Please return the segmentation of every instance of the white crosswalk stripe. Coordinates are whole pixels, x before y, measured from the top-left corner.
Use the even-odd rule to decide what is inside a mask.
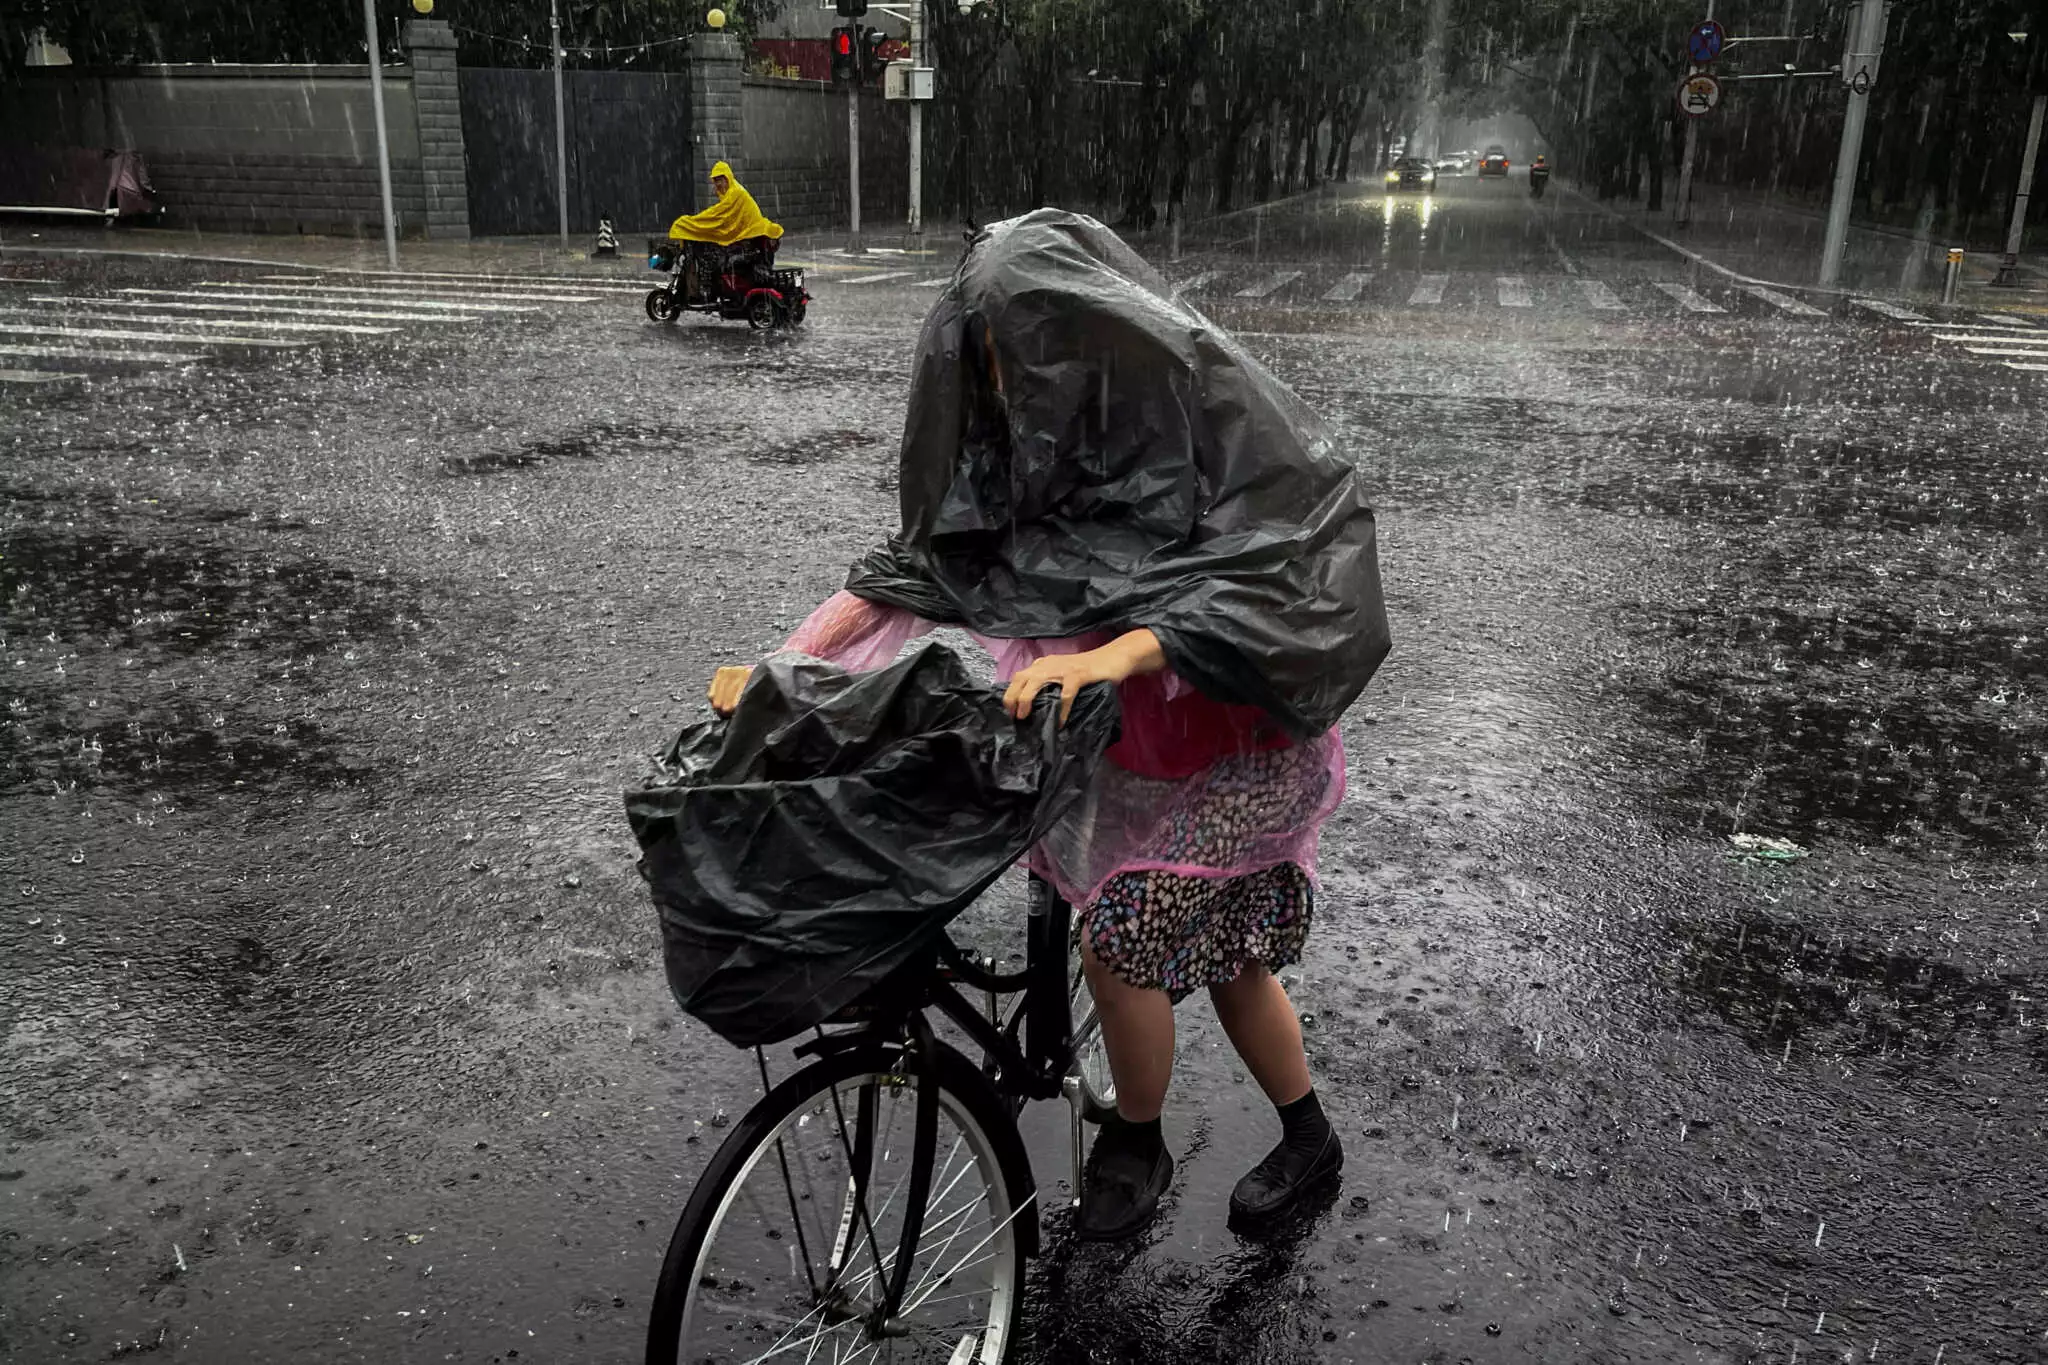
[[[952,276],[940,276],[934,278],[915,281],[911,287],[916,288],[941,288],[950,282]]]
[[[1221,272],[1214,270],[1200,272],[1175,286],[1175,293],[1188,294],[1204,289],[1217,279]]]
[[[845,285],[864,285],[909,277],[913,272],[905,270],[872,273],[845,279],[838,282]]]
[[[188,343],[200,341],[219,346],[270,348],[296,348],[310,344],[308,339],[245,336],[237,335],[195,337],[191,334],[169,333],[118,328],[78,327],[0,322],[0,333],[24,336],[46,336],[64,338]]]
[[[0,316],[20,318],[53,318],[97,323],[106,322],[125,324],[147,321],[159,327],[214,328],[364,336],[386,335],[396,330],[392,327],[336,322],[315,322],[245,317],[221,318],[166,317],[150,315],[141,317],[88,300],[64,300],[57,306],[38,309],[18,308],[0,308]]]
[[[1321,296],[1325,301],[1342,302],[1354,301],[1373,277],[1372,272],[1352,272],[1343,276]]]
[[[145,351],[126,349],[99,349],[77,346],[33,346],[0,344],[0,356],[30,359],[96,360],[112,363],[147,364],[189,363],[206,359],[205,350],[181,352],[159,350]],[[192,338],[190,343],[201,344],[204,339]]]
[[[1237,296],[1247,298],[1265,298],[1270,296],[1302,276],[1303,272],[1299,270],[1286,270],[1274,273],[1265,279],[1248,285],[1237,291]]]
[[[1866,298],[1852,298],[1851,302],[1855,307],[1896,321],[1913,322],[1926,322],[1930,320],[1923,315],[1882,300]]]
[[[218,288],[202,290],[181,290],[131,287],[120,289],[119,294],[139,297],[219,300],[232,299],[254,302],[295,303],[307,306],[330,302],[339,305],[399,306],[397,301],[386,297],[368,296],[349,298],[339,297],[305,296],[273,290],[262,292],[229,291]],[[424,299],[408,299],[401,305],[407,310],[429,310],[440,313],[523,313],[539,311],[536,305],[476,301],[464,303]]]
[[[1448,282],[1448,276],[1441,274],[1423,275],[1406,302],[1411,306],[1432,306],[1441,304],[1445,288]]]
[[[504,307],[511,304],[566,303],[593,303],[597,298],[586,294],[562,295],[527,292],[499,291],[482,298],[476,292],[453,288],[408,288],[373,285],[353,286],[329,285],[265,285],[208,281],[203,287],[206,291],[223,296],[238,296],[251,293],[274,292],[290,297],[307,296],[346,295],[358,301],[389,302],[434,299],[448,306]]]
[[[1502,307],[1526,308],[1533,306],[1533,298],[1527,280],[1519,276],[1503,276],[1496,279],[1497,299]]]
[[[1743,286],[1744,292],[1790,315],[1806,317],[1826,317],[1826,312],[1797,298],[1765,286],[1750,285]]]
[[[1605,282],[1587,278],[1581,278],[1576,282],[1592,308],[1602,311],[1624,311],[1626,306],[1623,302]]]
[[[1939,342],[1956,343],[1986,343],[2009,344],[2048,349],[2048,337],[2014,332],[1990,332],[1979,330],[1956,330],[1932,333],[1933,339]]]
[[[2007,368],[2023,371],[2042,372],[2048,372],[2048,363],[2027,363],[2008,360],[2004,362]]]
[[[336,272],[321,276],[262,276],[257,278],[270,281],[297,280],[304,282],[329,282],[358,280],[388,284],[423,284],[429,287],[476,285],[492,287],[560,290],[579,293],[597,290],[626,293],[642,293],[642,285],[620,280],[561,275],[528,276],[471,272]]]
[[[2016,326],[2028,330],[2039,330],[2038,325],[2015,314],[1993,313],[1981,313],[1976,315],[1983,323],[1998,326]]]
[[[1686,312],[1698,314],[1717,314],[1725,312],[1723,308],[1704,297],[1688,286],[1675,282],[1655,282],[1655,287],[1679,303]]]
[[[163,312],[225,312],[238,314],[281,315],[296,318],[329,319],[348,321],[393,321],[435,323],[475,322],[483,319],[481,314],[375,311],[347,309],[309,308],[253,303],[230,303],[128,298],[93,297],[88,301],[96,307]],[[30,302],[50,304],[71,304],[85,301],[76,296],[30,296]]]
[[[0,383],[33,384],[43,384],[62,381],[85,379],[85,375],[73,372],[0,368]]]

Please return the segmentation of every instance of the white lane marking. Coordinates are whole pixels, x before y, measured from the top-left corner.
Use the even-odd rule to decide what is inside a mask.
[[[1806,317],[1826,317],[1826,312],[1797,298],[1765,286],[1755,285],[1741,286],[1746,293],[1791,315]]]
[[[397,280],[381,277],[328,277],[320,280],[279,282],[288,287],[332,286],[337,288],[397,293],[414,292],[447,297],[506,297],[571,302],[593,302],[603,293],[622,294],[643,292],[640,285],[605,285],[577,286],[497,284],[459,281]],[[245,281],[208,281],[212,284],[250,283]]]
[[[2039,336],[2043,335],[2040,328],[2023,325],[2011,325],[1995,322],[1929,322],[1903,324],[1908,327],[1934,331],[1958,333],[1969,330]]]
[[[1966,342],[2003,344],[2030,347],[2048,347],[2048,337],[2030,337],[2024,334],[2004,333],[1963,332],[1933,333],[1933,339],[1939,342],[1958,343]]]
[[[2010,345],[1986,346],[1967,345],[1961,348],[1968,353],[1983,356],[2008,357],[2026,357],[2034,359],[2048,359],[2048,349]]]
[[[1175,292],[1179,294],[1188,294],[1204,289],[1216,280],[1220,272],[1213,270],[1201,272],[1174,286]]]
[[[0,355],[27,358],[87,359],[111,362],[153,364],[197,362],[206,358],[206,351],[178,352],[121,350],[98,350],[86,347],[58,346],[31,346],[0,344]],[[191,344],[202,344],[206,338],[192,338]]]
[[[0,383],[16,383],[27,384],[48,383],[69,380],[81,380],[87,378],[84,374],[60,371],[28,370],[0,368]]]
[[[1264,280],[1250,284],[1236,291],[1237,297],[1250,298],[1267,298],[1300,277],[1303,272],[1298,270],[1276,272]]]
[[[317,304],[373,305],[440,312],[464,313],[468,312],[519,313],[540,311],[532,305],[473,302],[467,304],[417,299],[400,301],[376,296],[357,298],[302,298],[289,293],[276,292],[228,294],[217,290],[173,290],[129,287],[121,289],[120,294],[140,297],[220,300],[229,299],[310,306]]]
[[[0,276],[0,285],[14,285],[52,287],[58,286],[61,282],[57,280],[33,277],[10,277]]]
[[[2036,363],[2027,363],[2009,360],[2004,362],[2006,367],[2017,370],[2040,372],[2048,372],[2048,364]]]
[[[950,282],[952,276],[942,276],[935,278],[915,281],[911,287],[916,288],[939,288]]]
[[[169,342],[189,344],[197,343],[270,348],[293,348],[308,345],[307,340],[234,336],[206,336],[104,328],[76,328],[12,323],[0,321],[0,333],[29,336]]]
[[[356,321],[392,321],[438,323],[483,321],[481,315],[343,310],[281,306],[247,303],[226,303],[78,296],[31,296],[30,302],[65,305],[86,304],[95,307],[177,312],[188,311],[283,315],[298,318],[334,319]]]
[[[1980,322],[1995,326],[2013,326],[2031,330],[2038,330],[2038,325],[2015,314],[1981,313],[1976,315]]]
[[[1863,298],[1852,298],[1851,302],[1854,306],[1890,319],[1908,322],[1926,322],[1930,320],[1923,315],[1897,306],[1882,300]]]
[[[1343,276],[1321,296],[1325,301],[1344,302],[1354,301],[1373,277],[1372,272],[1352,272]]]
[[[864,285],[907,277],[914,272],[906,271],[887,271],[849,278],[837,282],[844,285]]]
[[[67,303],[61,307],[37,309],[0,308],[0,315],[29,318],[54,317],[90,322],[140,323],[146,321],[162,327],[211,328],[241,328],[250,330],[316,333],[335,333],[360,336],[384,335],[394,332],[396,328],[344,323],[323,323],[241,317],[224,319],[208,318],[165,317],[154,315],[137,316],[121,312],[118,307],[100,308],[92,304]]]
[[[1677,301],[1686,312],[1701,314],[1719,314],[1725,311],[1722,307],[1705,298],[1688,286],[1670,282],[1655,282],[1655,287]]]
[[[234,282],[207,281],[201,290],[223,297],[237,297],[247,293],[282,294],[286,296],[311,295],[346,295],[358,302],[424,302],[429,298],[443,301],[443,306],[501,307],[522,303],[597,303],[595,296],[494,292],[486,300],[464,305],[464,299],[476,300],[475,294],[457,288],[421,290],[375,286],[290,285],[264,286]]]
[[[1625,311],[1626,305],[1605,282],[1596,279],[1580,278],[1578,283],[1588,302],[1594,309],[1604,311]]]
[[[1526,280],[1518,276],[1503,276],[1496,279],[1497,295],[1500,306],[1525,308],[1533,306],[1533,298]]]
[[[641,292],[641,285],[609,278],[554,275],[529,276],[513,274],[493,274],[470,272],[390,271],[336,271],[323,276],[304,277],[310,282],[326,279],[360,279],[390,283],[433,282],[435,288],[449,284],[474,284],[513,288],[565,288],[573,290],[598,289],[621,292]],[[263,279],[284,279],[282,276],[264,276]]]
[[[1447,274],[1423,275],[1406,302],[1410,306],[1440,305],[1448,280]]]

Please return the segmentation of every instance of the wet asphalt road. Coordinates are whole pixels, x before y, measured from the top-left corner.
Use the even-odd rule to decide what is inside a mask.
[[[1397,650],[1345,726],[1353,783],[1324,843],[1325,894],[1294,992],[1350,1159],[1337,1204],[1289,1240],[1243,1243],[1223,1227],[1223,1196],[1277,1129],[1201,1002],[1186,1007],[1167,1132],[1182,1165],[1166,1215],[1140,1248],[1075,1251],[1052,1215],[1019,1359],[1045,1361],[2038,1361],[2048,1357],[2048,942],[2043,907],[2048,379],[1844,301],[1808,317],[1705,275],[1570,197],[1457,181],[1423,204],[1352,190],[1209,226],[1168,270],[1342,430],[1377,492]],[[633,1358],[667,1233],[724,1122],[755,1095],[746,1064],[671,1005],[617,798],[722,665],[769,651],[890,523],[908,351],[942,259],[820,260],[811,324],[794,337],[644,320],[634,293],[169,363],[55,360],[87,381],[0,389],[5,705],[0,754],[5,1130],[0,1159],[0,1357],[10,1361],[577,1361]],[[3,304],[264,283],[259,269],[9,258]],[[1733,832],[1789,838],[1811,855],[1782,865],[1733,857]],[[1030,1123],[1042,1186],[1061,1180],[1057,1113]],[[994,911],[962,928],[990,945],[1010,932]]]

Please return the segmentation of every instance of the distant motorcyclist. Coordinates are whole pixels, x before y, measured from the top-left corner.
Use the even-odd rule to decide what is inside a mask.
[[[686,268],[685,292],[692,300],[702,295],[698,268],[700,260],[708,254],[699,244],[726,249],[745,243],[743,251],[747,264],[771,260],[784,229],[764,217],[752,195],[737,181],[728,162],[720,161],[713,166],[709,177],[718,200],[700,213],[681,215],[669,226],[669,239],[692,243]]]
[[[1532,196],[1538,198],[1543,197],[1551,172],[1551,168],[1545,156],[1537,155],[1529,170],[1530,185]]]

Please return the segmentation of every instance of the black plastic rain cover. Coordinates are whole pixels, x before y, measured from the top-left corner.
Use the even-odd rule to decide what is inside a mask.
[[[626,808],[662,923],[668,979],[682,1008],[740,1047],[778,1042],[831,1016],[901,966],[1025,852],[1086,788],[1100,755],[1114,737],[1119,712],[1113,688],[1084,689],[1064,730],[1057,725],[1057,692],[1047,692],[1027,722],[1011,720],[998,694],[943,646],[927,645],[884,669],[856,675],[802,656],[778,655],[756,670],[732,719],[687,727],[661,756],[658,776],[626,796]]]
[[[1390,650],[1372,516],[1353,468],[1318,419],[1249,353],[1175,294],[1159,275],[1099,221],[1059,210],[1042,210],[982,230],[927,319],[920,342],[901,453],[901,532],[855,567],[846,586],[857,595],[997,638],[1063,638],[1098,629],[1152,628],[1176,673],[1219,702],[1259,706],[1301,739],[1330,729]],[[990,381],[990,342],[1002,392]]]

